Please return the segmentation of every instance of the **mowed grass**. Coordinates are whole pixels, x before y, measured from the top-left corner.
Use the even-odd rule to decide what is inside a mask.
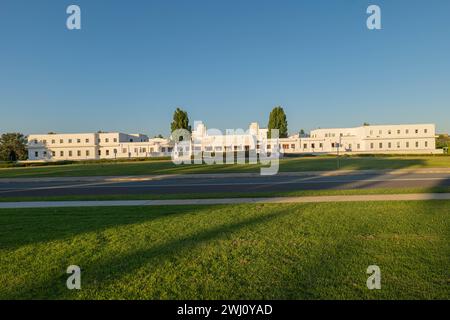
[[[381,188],[359,189],[335,189],[313,190],[277,191],[256,191],[234,192],[195,193],[177,193],[173,194],[169,193],[163,194],[148,193],[138,194],[104,194],[98,195],[94,194],[88,195],[41,196],[0,197],[0,202],[55,201],[95,201],[118,200],[164,200],[187,199],[211,199],[234,198],[254,198],[277,197],[298,197],[321,196],[342,196],[362,195],[405,194],[432,193],[450,193],[450,187],[440,186],[435,187],[399,188]]]
[[[259,172],[262,165],[254,164],[193,165],[175,165],[169,160],[153,161],[128,162],[92,163],[74,164],[36,167],[4,168],[0,169],[0,178],[29,177],[58,177],[81,176],[112,176],[135,175],[170,174],[214,173]],[[450,168],[450,156],[374,156],[372,157],[341,157],[339,168],[349,170],[380,169],[432,168]],[[317,171],[334,170],[338,169],[336,157],[322,156],[318,157],[281,158],[279,172]]]
[[[18,209],[0,210],[0,299],[295,299],[450,299],[450,201],[427,201],[422,202],[384,202],[297,204],[259,204],[216,206],[185,206],[155,207]],[[74,263],[82,268],[82,289],[73,291],[66,289],[66,268]],[[366,285],[368,265],[377,265],[381,268],[382,290],[368,290]]]

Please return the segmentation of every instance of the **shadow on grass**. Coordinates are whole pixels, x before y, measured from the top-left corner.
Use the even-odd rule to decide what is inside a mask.
[[[194,164],[188,165],[176,165],[169,161],[126,162],[110,163],[93,163],[77,164],[58,166],[0,169],[0,178],[27,177],[36,177],[43,176],[47,177],[92,176],[100,175],[107,176],[112,176],[156,174],[172,174],[176,173],[183,174],[196,173],[259,172],[261,165],[250,164],[242,165],[238,164],[210,165],[203,164],[203,165]],[[308,157],[286,158],[280,160],[280,172],[315,171],[346,169],[360,170],[367,169],[401,169],[426,166],[429,159],[434,159],[433,157],[417,156],[396,156],[351,156],[353,157],[344,156],[339,158],[339,168],[338,166],[338,158],[330,156],[321,156],[317,157]],[[450,157],[448,157],[448,165],[450,168]]]
[[[151,263],[154,268],[175,257],[181,253],[195,248],[209,241],[228,237],[231,233],[236,232],[242,229],[268,222],[291,213],[291,210],[278,210],[264,215],[250,218],[235,223],[222,225],[187,236],[172,240],[168,242],[148,249],[135,251],[125,255],[104,260],[100,263],[91,263],[87,262],[80,264],[84,277],[84,291],[91,289],[99,289],[91,284],[105,284],[112,279],[119,279],[124,276],[133,272],[146,264]],[[14,288],[14,292],[4,294],[6,297],[15,299],[40,298],[54,298],[58,299],[75,298],[74,293],[69,290],[65,287],[65,283],[67,276],[62,269],[60,276],[52,278],[49,282],[40,283],[36,283],[26,287]]]
[[[168,206],[166,207],[147,207],[144,212],[141,207],[131,207],[127,208],[126,213],[121,212],[121,208],[102,207],[88,208],[90,207],[68,208],[49,208],[27,209],[25,214],[22,209],[8,209],[0,214],[0,232],[2,239],[0,243],[0,249],[6,249],[11,250],[25,245],[43,243],[51,241],[69,239],[77,235],[92,232],[100,232],[109,228],[128,225],[160,219],[206,210],[205,206]]]

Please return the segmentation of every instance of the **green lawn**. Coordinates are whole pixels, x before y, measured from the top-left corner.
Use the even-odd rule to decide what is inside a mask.
[[[428,201],[424,202],[394,202],[295,204],[260,204],[217,206],[202,206],[85,208],[19,209],[0,210],[0,298],[87,299],[127,298],[132,299],[336,299],[450,299],[450,201]],[[73,263],[82,267],[82,290],[70,292],[65,286],[67,275],[64,270]],[[381,268],[382,290],[368,290],[366,268],[374,264]]]
[[[416,188],[384,188],[362,189],[335,189],[317,190],[273,191],[267,192],[263,191],[231,192],[201,193],[157,194],[153,193],[141,194],[135,194],[85,195],[49,196],[38,196],[0,197],[0,202],[13,202],[36,201],[93,201],[116,200],[162,200],[185,199],[241,198],[280,197],[293,197],[316,196],[363,195],[388,194],[404,194],[427,193],[450,193],[450,187],[444,187]]]
[[[169,174],[214,173],[245,172],[259,172],[261,165],[175,165],[169,160],[162,160],[160,161],[154,161],[94,163],[73,164],[36,167],[6,168],[0,169],[0,178],[29,177],[57,177],[80,176],[109,176],[132,175]],[[361,170],[366,169],[395,169],[418,168],[450,168],[450,156],[376,156],[372,157],[342,157],[340,160],[340,168]],[[280,161],[280,172],[310,171],[337,170],[337,160],[333,157],[323,156],[319,157],[285,158]]]

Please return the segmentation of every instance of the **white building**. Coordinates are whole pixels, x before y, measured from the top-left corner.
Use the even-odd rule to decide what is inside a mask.
[[[436,150],[435,141],[435,124],[388,125],[379,125],[350,128],[319,129],[311,131],[310,135],[303,137],[296,135],[276,140],[267,138],[268,129],[260,129],[257,123],[252,123],[247,131],[238,133],[234,132],[230,135],[221,135],[213,130],[207,130],[203,123],[198,123],[192,134],[192,146],[193,152],[215,152],[259,150],[263,149],[269,151],[273,148],[274,144],[278,143],[279,151],[286,154],[332,154],[336,153],[345,154],[383,153],[390,154],[429,154],[442,153],[442,150]]]
[[[310,136],[306,138],[300,138],[300,148],[292,152],[311,153],[335,153],[339,152],[352,154],[373,153],[427,154],[436,153],[442,153],[442,150],[436,150],[436,136],[434,124],[410,124],[406,125],[371,125],[352,128],[318,129],[311,131]],[[291,152],[292,150],[285,149],[285,152]]]
[[[208,130],[203,123],[197,122],[194,126],[190,142],[181,146],[175,146],[167,139],[154,138],[150,140],[147,136],[140,134],[106,133],[54,134],[37,135],[33,134],[28,137],[28,148],[29,160],[72,160],[115,159],[169,156],[174,152],[176,156],[203,152],[212,153],[217,152],[254,151],[258,152],[262,150],[269,151],[277,144],[280,152],[287,154],[390,154],[435,154],[443,152],[435,147],[435,124],[383,125],[371,125],[351,128],[317,129],[310,132],[309,136],[303,137],[296,135],[276,140],[267,138],[268,129],[261,129],[257,123],[252,123],[247,131],[220,132],[219,130]]]
[[[39,135],[33,134],[28,136],[28,160],[49,160],[53,161],[66,160],[87,160],[112,159],[170,156],[172,151],[172,147],[168,140],[159,138],[149,139],[146,135],[138,134],[127,134],[115,132],[113,133],[90,133],[68,134],[47,134]]]

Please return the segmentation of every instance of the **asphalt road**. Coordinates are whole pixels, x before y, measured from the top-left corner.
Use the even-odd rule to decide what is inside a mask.
[[[385,188],[449,187],[450,187],[450,173],[405,173],[397,174],[375,173],[349,173],[341,175],[325,175],[321,174],[305,176],[283,176],[221,177],[162,177],[140,181],[134,181],[135,179],[116,181],[67,181],[62,179],[53,181],[4,181],[0,180],[0,197],[43,196],[90,195],[139,194],[168,194],[191,193],[240,192],[261,192],[307,190],[331,190]]]

